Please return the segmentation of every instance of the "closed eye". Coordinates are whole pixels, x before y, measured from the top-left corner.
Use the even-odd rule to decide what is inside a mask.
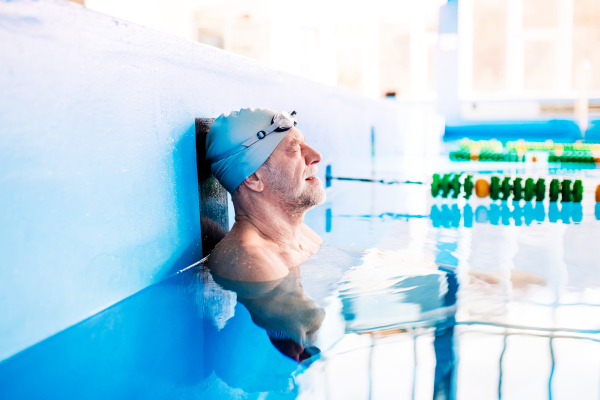
[[[289,151],[294,152],[299,150],[300,148],[300,143],[302,143],[302,141],[298,139],[295,139],[291,141],[289,145]]]

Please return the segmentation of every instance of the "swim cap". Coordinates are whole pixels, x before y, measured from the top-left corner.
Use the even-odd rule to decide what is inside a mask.
[[[247,108],[234,111],[229,114],[222,114],[213,122],[206,139],[206,160],[210,159],[232,150],[252,138],[256,137],[257,133],[268,128],[277,112],[269,109],[260,109]],[[223,159],[210,163],[211,171],[228,192],[232,193],[244,180],[260,168],[287,134],[289,130],[281,132],[274,131],[252,145]]]

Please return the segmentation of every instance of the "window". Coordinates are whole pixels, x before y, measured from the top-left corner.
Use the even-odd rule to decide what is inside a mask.
[[[573,73],[571,83],[574,89],[583,89],[582,85],[587,79],[588,83],[587,90],[596,91],[600,91],[600,3],[596,0],[574,0],[573,20],[572,69]],[[587,61],[589,69],[583,68]]]
[[[507,0],[474,0],[473,5],[473,34],[472,38],[473,56],[473,65],[472,88],[473,92],[485,93],[494,92],[500,92],[506,90],[506,58],[507,36]]]
[[[597,0],[462,0],[461,11],[461,44],[468,49],[461,52],[461,65],[472,69],[461,74],[461,93],[463,97],[498,94],[503,97],[556,98],[575,98],[578,90],[586,83],[590,91],[600,91],[600,5]]]

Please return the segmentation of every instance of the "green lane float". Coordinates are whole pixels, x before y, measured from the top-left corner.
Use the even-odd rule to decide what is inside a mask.
[[[561,184],[561,201],[564,202],[570,202],[572,201],[572,197],[571,180],[567,179],[565,179]]]
[[[460,174],[455,174],[450,184],[453,193],[452,197],[456,199],[460,195],[461,185],[462,187],[460,180]]]
[[[574,202],[578,203],[582,201],[583,197],[583,186],[581,181],[580,180],[576,180],[573,186],[573,193],[572,191],[573,198],[573,202]]]
[[[491,177],[490,194],[490,198],[493,200],[499,200],[500,186],[500,178],[496,176]]]
[[[450,174],[445,174],[443,178],[442,179],[441,185],[442,197],[446,199],[449,194],[450,190]]]
[[[525,182],[524,193],[524,200],[527,201],[532,201],[534,197],[536,194],[536,186],[533,179],[531,178],[527,178]]]
[[[513,186],[513,200],[518,201],[522,200],[523,199],[523,195],[524,189],[522,185],[522,178],[518,177],[514,179]]]
[[[437,197],[440,191],[440,179],[439,174],[434,174],[431,186],[431,193],[433,198]]]
[[[464,193],[464,198],[468,200],[471,196],[473,192],[474,185],[472,181],[472,176],[470,175],[468,175],[465,180],[464,185],[464,189],[465,195]]]
[[[500,191],[501,195],[500,199],[505,201],[509,199],[512,191],[512,186],[510,182],[510,177],[504,177],[504,178],[501,185]]]
[[[541,177],[536,183],[536,201],[543,201],[545,198],[546,189],[545,180]]]
[[[549,194],[549,198],[550,202],[557,202],[559,197],[560,191],[560,184],[558,180],[559,179],[552,179],[550,183]]]

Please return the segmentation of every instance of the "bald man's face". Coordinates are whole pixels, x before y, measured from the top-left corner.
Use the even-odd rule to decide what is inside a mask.
[[[301,131],[293,127],[280,143],[262,167],[257,171],[265,180],[265,191],[275,200],[283,201],[285,205],[299,211],[305,211],[325,201],[325,191],[321,181],[316,175],[318,169],[316,165],[321,161],[321,155],[311,147],[306,144]]]

